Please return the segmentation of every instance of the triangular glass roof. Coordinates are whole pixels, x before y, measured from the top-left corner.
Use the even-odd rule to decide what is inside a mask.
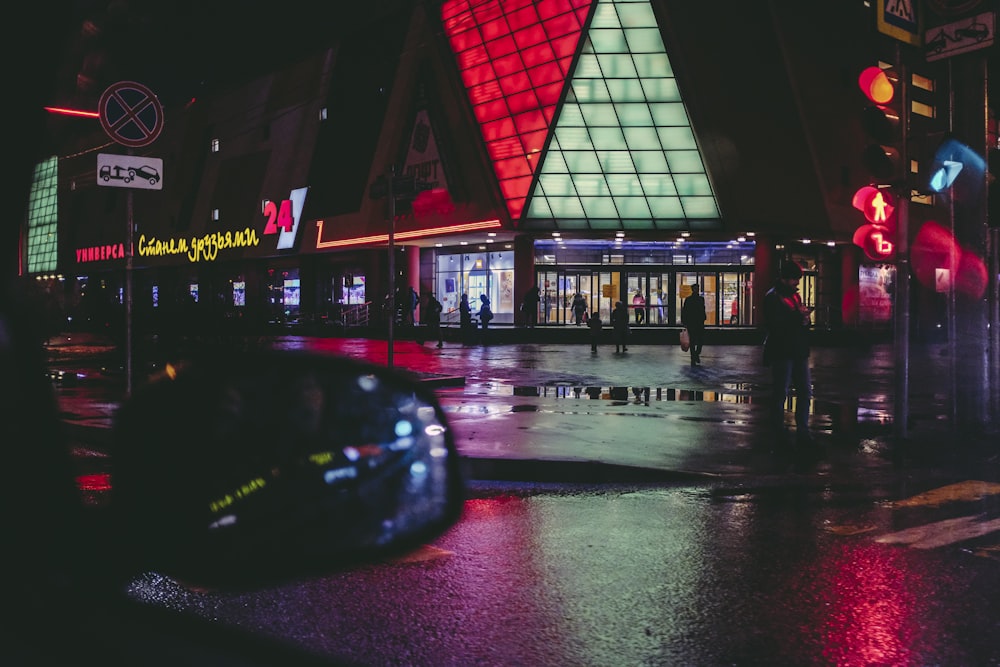
[[[702,229],[720,227],[718,206],[649,0],[447,0],[442,7],[442,19],[510,213],[523,229]],[[591,10],[590,26],[583,41],[579,37]],[[565,92],[566,78],[575,55],[577,59]]]
[[[665,229],[708,228],[720,226],[718,206],[649,0],[597,0],[595,12],[570,81],[565,101],[559,111],[526,212],[526,227],[569,229]]]

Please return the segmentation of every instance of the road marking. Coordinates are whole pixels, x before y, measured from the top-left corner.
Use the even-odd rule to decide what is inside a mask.
[[[1000,484],[973,480],[969,480],[937,488],[904,500],[892,502],[891,507],[939,506],[950,502],[964,502],[980,500],[989,495],[1000,494]]]
[[[875,538],[876,542],[887,544],[905,544],[914,548],[925,549],[931,549],[982,536],[992,532],[1000,530],[1000,519],[995,519],[983,521],[976,516],[964,516],[914,527],[893,533],[886,534]]]

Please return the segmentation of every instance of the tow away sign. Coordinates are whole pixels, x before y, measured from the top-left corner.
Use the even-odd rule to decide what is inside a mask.
[[[110,154],[97,154],[97,184],[101,186],[153,190],[162,190],[163,161],[159,158],[129,156]]]

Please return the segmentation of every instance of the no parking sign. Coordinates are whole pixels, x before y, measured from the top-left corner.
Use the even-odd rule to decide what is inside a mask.
[[[99,116],[102,126],[111,139],[126,146],[133,147],[141,147],[153,143],[163,129],[164,116],[162,106],[150,89],[140,83],[129,81],[123,81],[111,85],[103,93],[99,102]]]

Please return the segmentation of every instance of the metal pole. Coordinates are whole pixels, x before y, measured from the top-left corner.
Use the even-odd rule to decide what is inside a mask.
[[[395,196],[393,185],[395,170],[394,165],[389,167],[387,177],[389,230],[388,239],[389,301],[389,315],[387,345],[387,367],[393,367],[394,337],[394,323],[396,311],[395,296],[395,255],[394,240]]]
[[[125,348],[125,365],[126,385],[125,392],[126,396],[130,396],[133,388],[133,252],[134,220],[133,191],[129,188],[126,199],[127,216],[125,286]],[[133,155],[130,149],[127,154]]]
[[[897,272],[895,286],[895,359],[896,371],[894,418],[895,432],[898,440],[906,439],[908,432],[909,410],[909,363],[910,297],[909,224],[909,164],[908,147],[909,117],[908,70],[902,62],[901,48],[896,44],[896,60],[900,75],[900,88],[901,100],[900,107],[901,153],[900,158],[903,170],[903,182],[898,191],[897,201],[898,209],[896,242]]]

